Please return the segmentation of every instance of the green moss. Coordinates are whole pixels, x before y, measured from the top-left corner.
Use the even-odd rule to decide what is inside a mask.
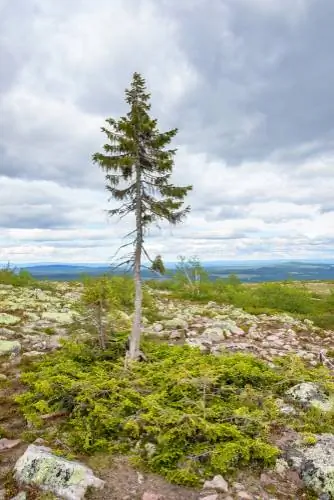
[[[269,443],[271,426],[284,423],[307,432],[317,432],[319,427],[330,428],[332,416],[326,416],[318,410],[303,413],[297,417],[282,416],[275,403],[276,397],[281,397],[286,389],[301,381],[321,381],[329,393],[334,389],[329,372],[323,367],[307,369],[298,358],[278,359],[274,369],[253,356],[239,353],[219,357],[201,354],[198,350],[186,347],[147,343],[142,346],[148,358],[147,363],[133,363],[131,371],[124,368],[124,340],[116,337],[113,347],[103,352],[94,349],[89,345],[67,342],[62,350],[44,358],[21,377],[29,390],[17,398],[27,419],[42,428],[41,414],[66,409],[69,415],[66,420],[53,427],[54,435],[75,453],[127,453],[150,470],[161,473],[172,481],[184,484],[196,484],[202,479],[217,474],[232,474],[235,469],[249,464],[267,466],[273,463],[279,451]]]
[[[315,445],[317,442],[317,437],[314,435],[310,433],[304,433],[302,437],[302,441],[304,445],[310,446],[311,445]]]
[[[47,327],[44,329],[44,333],[47,335],[54,335],[55,333],[55,329],[51,327]]]

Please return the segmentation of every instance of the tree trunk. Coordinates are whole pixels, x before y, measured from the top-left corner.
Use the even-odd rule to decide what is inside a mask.
[[[141,172],[139,163],[136,167],[136,211],[136,241],[135,252],[134,273],[135,293],[134,316],[130,341],[129,356],[129,360],[135,360],[139,358],[140,352],[141,322],[142,318],[142,295],[141,270],[141,260],[143,237],[142,222],[141,218],[142,214],[141,199]]]
[[[105,333],[103,323],[103,308],[102,301],[101,297],[99,298],[97,309],[97,324],[99,336],[99,340],[100,348],[103,350],[107,349],[106,348],[106,344]]]

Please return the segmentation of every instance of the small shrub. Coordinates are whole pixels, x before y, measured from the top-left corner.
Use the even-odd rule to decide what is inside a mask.
[[[3,284],[15,286],[30,286],[35,280],[27,270],[22,269],[18,271],[16,268],[12,268],[9,264],[1,269],[0,270],[0,284]]]
[[[210,282],[207,277],[197,282],[196,288],[189,286],[184,275],[176,273],[168,280],[149,282],[152,288],[169,290],[174,298],[185,299],[200,302],[214,301],[233,305],[239,307],[252,314],[263,314],[288,313],[302,319],[307,318],[311,320],[319,327],[329,329],[334,329],[334,292],[326,296],[313,294],[302,284],[296,284],[289,281],[282,283],[263,283],[252,286],[240,283],[237,277],[232,275],[226,279],[218,279]]]

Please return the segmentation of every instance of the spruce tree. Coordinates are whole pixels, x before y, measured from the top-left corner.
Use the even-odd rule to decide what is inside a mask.
[[[132,241],[133,251],[124,263],[131,264],[134,273],[135,291],[135,310],[128,355],[131,360],[139,359],[142,311],[142,294],[141,269],[143,255],[149,257],[144,247],[144,241],[147,230],[152,224],[156,224],[160,221],[165,220],[174,225],[181,222],[190,210],[189,206],[183,207],[185,197],[193,186],[176,186],[171,183],[170,179],[172,172],[176,150],[167,148],[177,133],[177,128],[163,133],[159,131],[157,120],[148,115],[151,107],[150,94],[147,92],[145,79],[138,73],[134,73],[130,89],[125,90],[125,99],[130,108],[127,114],[117,120],[112,118],[106,119],[106,126],[102,127],[102,132],[106,134],[108,141],[103,148],[103,152],[93,154],[93,161],[99,165],[105,173],[106,187],[110,194],[110,198],[120,202],[120,206],[109,211],[110,216],[124,217],[131,214],[135,215],[135,228],[130,234],[134,236]]]

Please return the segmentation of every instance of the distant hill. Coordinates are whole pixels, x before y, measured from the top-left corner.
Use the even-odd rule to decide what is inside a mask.
[[[255,262],[250,261],[248,262],[234,262],[227,263],[214,262],[202,263],[212,280],[225,278],[231,274],[237,275],[242,282],[247,282],[251,283],[271,281],[280,281],[289,279],[298,280],[334,280],[334,262],[305,262],[295,261],[267,262],[261,261]],[[42,264],[19,266],[23,269],[27,269],[36,279],[63,280],[74,280],[78,279],[84,275],[93,276],[97,276],[105,274],[124,274],[124,270],[120,269],[112,272],[110,266],[106,264]],[[148,279],[157,278],[156,274],[151,272],[147,269],[143,269],[142,272],[143,279]],[[175,267],[175,263],[168,263],[167,267],[171,272]]]

